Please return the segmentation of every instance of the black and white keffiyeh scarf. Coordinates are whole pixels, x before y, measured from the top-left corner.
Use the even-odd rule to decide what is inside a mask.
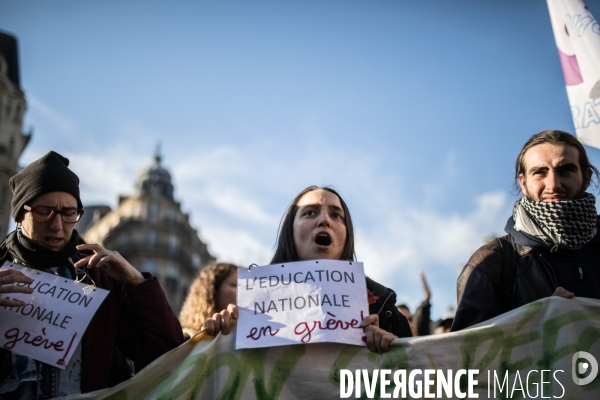
[[[545,202],[535,201],[524,196],[516,202],[513,212],[513,217],[515,224],[515,229],[541,239],[548,243],[552,243],[561,247],[573,250],[581,248],[591,240],[596,234],[597,230],[596,226],[597,216],[595,204],[595,197],[589,193],[585,193],[582,198],[572,200],[553,202]]]

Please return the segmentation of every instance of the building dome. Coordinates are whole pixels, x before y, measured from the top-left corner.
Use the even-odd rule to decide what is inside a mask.
[[[190,284],[202,268],[214,261],[215,257],[211,255],[206,244],[199,238],[197,230],[191,226],[188,214],[182,211],[181,204],[173,199],[174,190],[171,175],[161,164],[160,148],[157,149],[153,162],[140,171],[136,183],[134,196],[119,196],[118,207],[112,211],[106,212],[102,209],[89,213],[93,220],[82,236],[87,243],[98,243],[105,247],[118,252],[132,265],[140,271],[148,272],[160,282],[172,309],[178,314],[188,292]],[[96,207],[86,207],[85,216]],[[80,223],[86,222],[83,217]]]
[[[173,185],[171,181],[171,175],[161,164],[162,157],[158,148],[154,158],[154,162],[150,165],[142,170],[139,175],[136,183],[135,194],[138,197],[150,195],[161,195],[173,200]]]

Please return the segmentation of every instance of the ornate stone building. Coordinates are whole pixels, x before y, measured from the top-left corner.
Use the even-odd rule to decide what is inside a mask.
[[[31,138],[31,134],[26,134],[22,132],[23,118],[27,105],[24,94],[20,86],[18,55],[17,40],[12,36],[0,31],[0,233],[3,237],[8,230],[11,213],[11,205],[12,195],[8,183],[10,178],[18,172],[18,161],[23,151]]]
[[[91,211],[91,220],[83,221],[87,226],[81,224],[77,227],[87,243],[98,243],[123,255],[130,263],[141,271],[151,272],[160,282],[175,313],[178,314],[185,299],[189,286],[201,268],[216,259],[208,252],[207,246],[199,238],[197,232],[189,223],[189,215],[182,212],[180,203],[174,200],[170,173],[161,164],[161,157],[157,153],[152,164],[141,171],[138,177],[134,195],[130,197],[121,196],[116,210],[111,211],[105,206],[84,207],[87,213]]]

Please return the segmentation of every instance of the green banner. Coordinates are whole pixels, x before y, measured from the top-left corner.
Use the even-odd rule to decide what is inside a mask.
[[[369,351],[366,347],[328,343],[286,346],[256,349],[235,350],[235,333],[214,338],[202,333],[155,361],[132,379],[114,388],[68,398],[86,398],[120,400],[158,399],[307,399],[372,398],[394,398],[394,389],[400,398],[450,398],[468,398],[469,388],[479,398],[520,399],[537,398],[600,399],[600,377],[593,375],[594,360],[600,360],[600,301],[580,298],[570,300],[553,297],[537,301],[464,331],[448,334],[395,340],[391,351],[381,355]],[[449,391],[443,380],[450,377],[450,387]],[[384,371],[389,382],[380,383]],[[342,389],[340,376],[345,377]],[[399,386],[404,383],[404,393]]]

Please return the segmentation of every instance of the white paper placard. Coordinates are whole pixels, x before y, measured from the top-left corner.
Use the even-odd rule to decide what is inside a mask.
[[[236,349],[277,346],[304,343],[333,342],[360,345],[365,345],[363,340],[364,330],[360,326],[363,319],[368,313],[366,282],[362,263],[336,260],[313,260],[263,266],[239,272],[237,299],[240,313],[236,333]]]
[[[32,294],[20,293],[9,293],[0,295],[1,298],[24,301],[27,305],[20,307],[10,307],[0,306],[0,347],[62,369],[65,369],[93,316],[110,291],[97,288],[84,283],[78,283],[72,280],[19,265],[6,262],[0,269],[8,268],[20,271],[33,280],[31,284],[17,284],[21,286],[28,286],[34,290]]]

